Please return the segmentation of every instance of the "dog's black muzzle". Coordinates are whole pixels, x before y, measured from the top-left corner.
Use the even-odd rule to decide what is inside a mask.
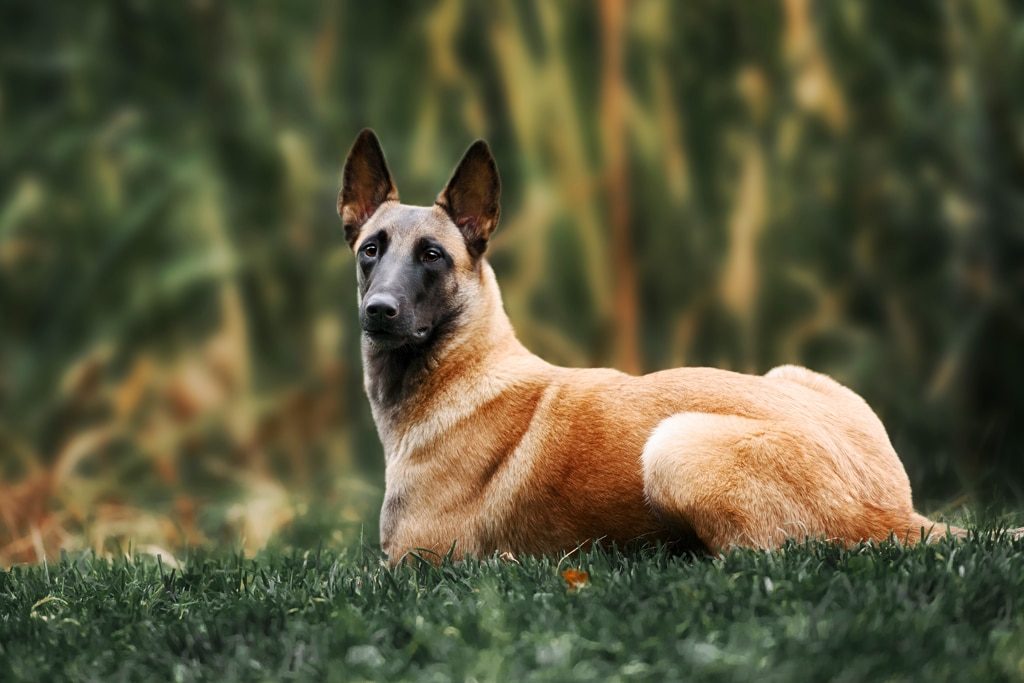
[[[399,301],[393,296],[385,293],[377,293],[368,297],[363,303],[361,314],[361,320],[363,328],[366,332],[387,331],[392,331],[399,321],[400,307]]]
[[[360,314],[361,327],[368,339],[376,345],[383,348],[395,348],[408,344],[420,342],[429,335],[429,327],[416,328],[412,312],[403,310],[403,305],[395,296],[385,293],[375,293],[368,296],[362,303]]]

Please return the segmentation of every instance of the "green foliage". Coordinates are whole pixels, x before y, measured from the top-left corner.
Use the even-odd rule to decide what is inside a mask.
[[[792,544],[775,553],[738,550],[717,559],[672,556],[654,548],[632,555],[596,550],[561,558],[408,565],[388,570],[374,551],[271,553],[256,557],[193,555],[178,569],[151,558],[104,560],[87,556],[68,558],[49,566],[19,567],[0,573],[0,675],[5,681],[74,680],[469,680],[1020,680],[1024,675],[1024,541],[982,536],[910,548],[891,543],[847,549],[824,543]],[[569,566],[589,573],[589,583],[571,589],[560,575]]]
[[[684,363],[762,372],[780,363],[801,363],[833,375],[865,396],[887,424],[923,506],[963,493],[1024,499],[1024,303],[1024,183],[1024,88],[1024,13],[1019,2],[978,0],[929,4],[854,0],[772,3],[636,0],[619,25],[609,26],[593,3],[507,2],[160,3],[3,3],[0,28],[0,481],[17,489],[0,499],[0,560],[50,554],[91,529],[125,529],[129,517],[185,531],[147,534],[162,543],[218,538],[221,524],[192,524],[184,511],[250,503],[275,486],[285,520],[307,501],[326,498],[360,516],[373,507],[349,492],[381,489],[383,461],[362,393],[351,260],[333,209],[344,151],[362,126],[377,128],[404,201],[429,204],[470,140],[485,135],[496,152],[503,178],[503,218],[490,251],[514,325],[528,346],[555,363],[658,369]],[[603,61],[614,34],[624,41],[621,83]],[[624,207],[630,254],[614,247],[611,216]],[[633,272],[638,296],[619,301],[622,273]],[[637,338],[639,359],[620,354],[617,339]],[[103,548],[104,538],[136,535],[109,531],[77,544]],[[612,150],[622,146],[625,168],[617,185]],[[620,126],[607,125],[609,102],[621,106]]]

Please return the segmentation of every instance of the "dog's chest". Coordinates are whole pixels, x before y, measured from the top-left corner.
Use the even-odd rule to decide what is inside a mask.
[[[435,472],[413,467],[406,471],[394,472],[397,468],[389,467],[385,496],[380,515],[380,535],[382,548],[393,562],[409,551],[424,550],[431,554],[445,555],[456,542],[456,552],[473,554],[480,550],[481,542],[478,537],[477,506],[467,505],[467,494],[458,481],[444,480]]]
[[[386,492],[381,510],[379,523],[380,527],[380,534],[382,545],[386,547],[390,544],[396,533],[403,512],[405,507],[405,500],[401,494],[397,492]]]
[[[458,556],[478,554],[481,550],[481,542],[477,534],[474,518],[458,511],[441,514],[435,509],[425,510],[421,513],[410,509],[408,502],[397,495],[386,496],[381,512],[380,527],[382,549],[393,563],[409,552],[419,552],[437,560],[453,549]]]

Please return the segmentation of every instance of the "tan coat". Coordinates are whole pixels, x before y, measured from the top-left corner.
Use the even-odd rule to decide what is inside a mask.
[[[438,364],[401,408],[389,412],[370,400],[386,455],[386,497],[381,520],[382,545],[392,559],[415,547],[443,554],[455,544],[456,554],[561,552],[597,539],[622,543],[643,537],[669,538],[692,533],[713,552],[734,544],[774,547],[788,537],[825,537],[851,541],[886,538],[891,532],[912,539],[934,524],[913,512],[909,481],[879,419],[859,396],[827,377],[796,366],[779,367],[762,377],[705,368],[683,368],[634,377],[610,369],[567,369],[548,364],[525,349],[512,332],[491,267],[482,262],[479,295],[470,322],[446,343]]]
[[[517,341],[505,312],[494,274],[483,255],[498,220],[500,185],[493,155],[482,140],[471,145],[433,207],[402,205],[373,131],[362,131],[348,154],[338,204],[347,239],[357,258],[365,385],[386,457],[386,494],[381,516],[381,543],[393,562],[416,548],[438,557],[453,549],[456,556],[564,552],[591,541],[627,543],[640,539],[693,541],[714,553],[735,545],[773,548],[788,538],[826,538],[849,542],[895,536],[914,542],[924,531],[964,533],[915,514],[908,479],[879,419],[860,397],[828,377],[796,366],[782,366],[760,377],[706,368],[683,368],[634,377],[610,369],[570,369],[553,366],[530,353]]]

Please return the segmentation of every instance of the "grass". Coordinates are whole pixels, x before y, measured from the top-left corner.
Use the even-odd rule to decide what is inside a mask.
[[[656,549],[633,554],[596,550],[557,560],[549,558],[384,568],[378,554],[369,550],[269,553],[253,558],[196,554],[184,560],[181,570],[149,557],[108,560],[83,555],[46,566],[18,566],[0,573],[0,681],[77,680],[523,680],[1024,680],[1024,541],[976,536],[964,542],[950,540],[911,549],[890,543],[846,549],[823,543],[792,544],[775,553],[738,550],[720,558],[675,557]],[[576,575],[563,576],[566,568],[588,573],[589,579]]]

